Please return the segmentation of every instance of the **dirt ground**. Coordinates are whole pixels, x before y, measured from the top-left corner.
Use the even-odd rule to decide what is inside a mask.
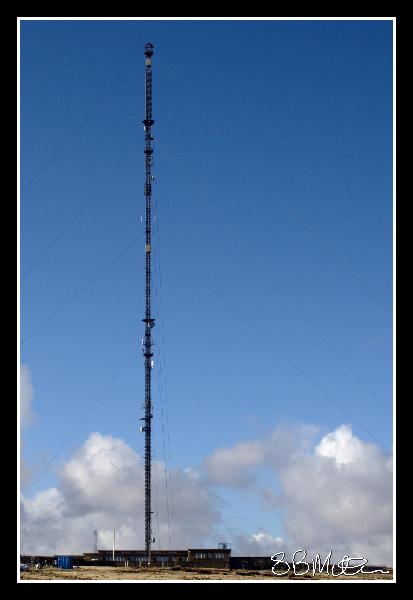
[[[296,576],[290,573],[284,576],[274,576],[271,571],[230,570],[206,568],[180,568],[176,567],[150,568],[141,567],[137,568],[123,567],[80,567],[72,570],[62,570],[55,568],[47,568],[22,572],[20,576],[22,581],[31,580],[59,580],[63,581],[84,580],[178,580],[184,581],[189,580],[239,580],[243,581],[252,580],[262,580],[275,582],[304,579],[308,581],[319,581],[323,579],[339,580],[362,579],[386,579],[390,580],[393,578],[392,571],[388,574],[361,574],[353,576],[345,576],[333,577],[324,573],[313,576],[309,573],[305,576]]]

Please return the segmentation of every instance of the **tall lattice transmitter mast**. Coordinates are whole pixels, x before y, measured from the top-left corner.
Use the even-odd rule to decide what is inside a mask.
[[[143,426],[141,430],[145,432],[145,551],[148,556],[148,562],[151,563],[151,547],[152,541],[151,518],[152,514],[151,507],[151,425],[152,415],[151,380],[152,359],[153,355],[152,332],[155,322],[151,313],[151,261],[152,227],[152,183],[153,149],[152,145],[153,139],[151,131],[154,124],[152,116],[152,65],[153,47],[152,43],[147,43],[144,50],[145,58],[145,106],[144,133],[145,177],[144,190],[146,211],[145,216],[145,306],[143,350],[145,377],[145,392]]]

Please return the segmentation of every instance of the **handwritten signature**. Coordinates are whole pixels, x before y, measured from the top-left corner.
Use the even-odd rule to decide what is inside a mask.
[[[313,577],[316,573],[321,573],[325,570],[326,574],[335,577],[342,575],[354,575],[358,573],[390,573],[380,569],[364,571],[363,567],[368,563],[368,559],[360,557],[351,557],[346,555],[337,563],[331,564],[332,549],[327,555],[325,560],[321,565],[321,559],[319,553],[311,560],[311,564],[304,560],[307,556],[306,550],[301,549],[295,551],[292,556],[292,564],[284,560],[285,556],[285,552],[278,552],[271,557],[271,561],[275,563],[272,568],[273,575],[280,576],[287,574],[292,568],[295,575],[306,575],[311,569]],[[303,555],[297,561],[296,556],[300,553]],[[282,566],[285,565],[285,570]]]

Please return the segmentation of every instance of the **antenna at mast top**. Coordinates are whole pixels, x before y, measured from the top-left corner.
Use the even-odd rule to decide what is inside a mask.
[[[144,52],[145,56],[150,57],[153,55],[153,49],[154,47],[152,43],[148,42],[145,45],[145,50]]]

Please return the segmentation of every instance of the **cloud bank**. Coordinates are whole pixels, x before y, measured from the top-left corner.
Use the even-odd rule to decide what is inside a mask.
[[[254,468],[263,466],[271,469],[281,487],[281,493],[270,495],[266,510],[271,510],[271,504],[282,510],[285,533],[289,534],[287,544],[290,552],[302,547],[314,556],[318,552],[325,555],[331,550],[338,559],[347,554],[366,557],[369,561],[391,564],[392,558],[392,458],[375,445],[363,441],[354,436],[349,425],[343,424],[334,431],[325,435],[318,444],[311,447],[311,441],[318,429],[310,426],[301,426],[293,428],[278,427],[267,438],[237,445],[230,449],[219,449],[204,461],[203,467],[210,483],[246,489],[256,488],[254,477]],[[266,535],[259,540],[251,537],[238,539],[241,547],[256,548],[258,540],[267,549]]]
[[[58,486],[37,494],[33,499],[22,497],[21,526],[21,553],[82,553],[93,549],[92,533],[95,528],[99,531],[99,548],[112,548],[113,525],[116,526],[117,548],[141,548],[143,536],[144,492],[143,459],[121,439],[92,432],[83,445],[60,470]],[[156,461],[153,465],[152,483],[155,513],[153,519],[156,541],[153,548],[184,547],[204,544],[210,537],[215,525],[220,522],[220,512],[216,509],[213,496],[189,473],[177,468],[165,478],[165,464]],[[165,494],[167,484],[172,494]]]
[[[265,467],[271,471],[277,486],[268,490],[267,510],[276,505],[284,526],[274,513],[274,531],[233,531],[231,541],[234,554],[268,556],[283,549],[287,554],[303,546],[311,557],[318,553],[324,556],[333,549],[333,557],[340,559],[346,554],[367,557],[370,563],[392,564],[392,459],[377,447],[356,437],[348,424],[343,424],[314,443],[320,428],[309,425],[276,428],[271,434],[261,439],[246,441],[229,448],[215,450],[197,469],[174,469],[170,474],[162,462],[155,462],[153,469],[154,527],[156,538],[154,548],[182,548],[213,545],[222,540],[221,532],[227,532],[216,490],[226,488],[246,494],[256,494],[259,468]],[[121,439],[93,432],[76,453],[61,467],[57,486],[41,492],[31,499],[22,496],[22,553],[80,553],[93,549],[93,529],[99,529],[99,548],[111,548],[113,525],[116,525],[117,548],[141,548],[143,536],[144,489],[142,458]]]

